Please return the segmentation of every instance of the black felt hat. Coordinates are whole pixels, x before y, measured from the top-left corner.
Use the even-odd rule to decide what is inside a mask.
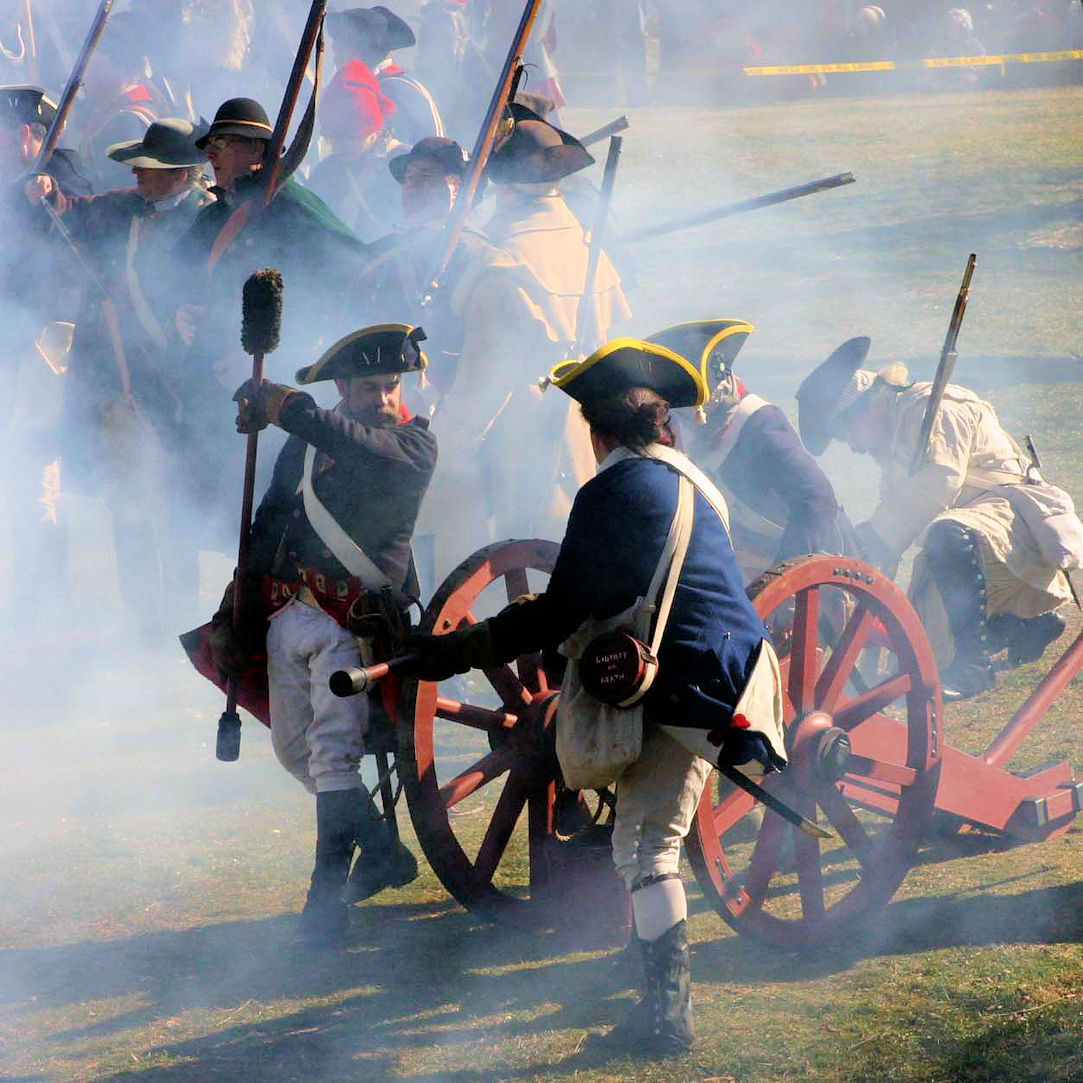
[[[208,129],[204,121],[198,126],[183,118],[165,118],[150,124],[142,139],[126,141],[109,146],[106,153],[110,159],[135,167],[157,169],[168,169],[204,165],[204,159],[197,142]]]
[[[517,102],[508,105],[512,130],[491,155],[487,168],[488,177],[496,183],[553,183],[592,164],[594,159],[578,139],[546,121],[534,111]]]
[[[318,361],[297,371],[296,378],[301,385],[336,379],[346,379],[423,371],[429,363],[419,344],[427,338],[422,328],[403,324],[382,324],[363,328],[344,337],[330,347]]]
[[[798,411],[800,436],[807,449],[814,455],[822,455],[833,437],[833,425],[842,412],[856,401],[863,389],[856,377],[869,352],[871,341],[868,337],[860,336],[848,340],[841,345],[820,365],[808,375],[797,390]],[[871,385],[872,380],[866,379],[865,383]]]
[[[8,85],[0,87],[0,115],[10,123],[19,124],[41,124],[47,128],[51,125],[56,115],[57,104],[41,87],[33,85]]]
[[[211,138],[224,135],[234,135],[252,139],[269,141],[273,136],[273,129],[264,108],[253,99],[243,98],[236,98],[225,101],[217,110],[214,119],[206,133],[195,141],[195,146],[200,149],[204,149]]]
[[[400,154],[388,161],[388,168],[395,180],[400,184],[404,183],[409,163],[423,159],[436,162],[448,174],[463,176],[466,172],[468,157],[465,151],[455,140],[439,137],[427,137],[417,142],[408,153]]]
[[[376,6],[369,8],[356,8],[327,14],[327,24],[332,35],[359,38],[382,56],[396,50],[410,47],[416,44],[416,38],[412,29],[404,20],[384,6]]]
[[[618,338],[608,343],[583,360],[570,360],[560,363],[551,370],[548,381],[580,403],[589,403],[633,387],[645,387],[655,391],[673,408],[704,405],[709,396],[709,389],[700,372],[684,357],[662,345],[631,338]]]
[[[749,322],[737,319],[715,319],[682,323],[663,330],[649,337],[646,341],[662,345],[686,358],[698,367],[709,387],[715,386],[723,376],[724,370],[730,369],[748,336],[754,331],[754,326]]]

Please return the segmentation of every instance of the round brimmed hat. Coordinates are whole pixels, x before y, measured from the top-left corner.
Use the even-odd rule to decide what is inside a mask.
[[[849,339],[841,345],[802,382],[796,393],[800,436],[807,449],[814,455],[822,455],[834,435],[834,425],[843,412],[855,403],[875,382],[876,374],[860,368],[869,353],[871,341],[866,335]]]
[[[749,322],[737,319],[714,319],[683,323],[668,328],[648,337],[646,341],[662,345],[686,358],[697,366],[708,386],[712,387],[721,380],[725,371],[729,370],[748,337],[754,330],[754,326]]]
[[[219,108],[209,128],[201,137],[195,140],[195,146],[201,150],[205,148],[211,138],[224,135],[236,135],[246,138],[269,141],[273,136],[273,129],[264,108],[253,99],[243,98],[236,98],[225,101]]]
[[[14,124],[41,124],[47,128],[51,125],[56,115],[57,104],[40,85],[8,85],[0,87],[0,116]]]
[[[633,387],[646,387],[656,392],[673,408],[702,406],[709,399],[709,389],[701,373],[684,357],[663,345],[631,338],[618,338],[606,344],[585,359],[564,361],[551,370],[547,381],[581,403],[593,402]]]
[[[498,183],[553,183],[592,164],[594,159],[578,139],[544,120],[532,110],[517,102],[512,102],[508,108],[512,125],[511,132],[491,155],[486,171],[489,178]]]
[[[142,138],[109,145],[106,154],[111,159],[134,167],[154,169],[169,169],[204,165],[204,157],[196,142],[208,130],[205,122],[198,126],[183,118],[164,118],[150,124]]]
[[[440,137],[427,137],[417,142],[408,153],[401,154],[389,160],[388,167],[391,174],[398,183],[404,183],[409,163],[421,160],[433,161],[441,167],[445,173],[460,176],[465,175],[469,156],[457,141]]]
[[[410,47],[416,44],[414,32],[404,20],[384,6],[349,9],[339,12],[329,12],[326,17],[329,30],[333,36],[350,36],[363,39],[374,51],[384,55],[393,51]]]
[[[419,344],[427,338],[422,328],[403,324],[381,324],[364,328],[345,336],[329,348],[318,361],[297,371],[296,378],[301,385],[324,381],[423,371],[428,365],[428,360]]]

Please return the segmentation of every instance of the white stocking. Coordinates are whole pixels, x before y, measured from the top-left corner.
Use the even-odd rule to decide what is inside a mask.
[[[678,877],[655,882],[635,891],[631,895],[636,933],[642,941],[654,941],[687,916],[687,903],[682,881]]]

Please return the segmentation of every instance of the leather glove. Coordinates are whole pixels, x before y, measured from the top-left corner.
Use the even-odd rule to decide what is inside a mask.
[[[261,431],[271,424],[278,424],[281,410],[286,401],[290,396],[298,393],[295,388],[263,379],[257,388],[251,379],[244,382],[233,395],[233,401],[238,402],[238,412],[236,422],[237,431],[243,435]]]
[[[737,767],[756,759],[763,767],[766,774],[782,770],[786,765],[785,761],[779,758],[764,735],[758,732],[734,726],[730,726],[726,733],[718,758],[719,765]]]
[[[866,521],[855,525],[854,532],[868,562],[872,564],[893,578],[898,564],[898,557],[880,537],[872,526],[870,522]]]
[[[234,583],[231,579],[225,590],[218,610],[213,617],[208,635],[208,643],[216,668],[228,678],[239,678],[250,668],[262,648],[261,638],[262,624],[262,605],[257,581],[247,579],[243,590],[242,625],[238,630],[233,629]]]
[[[419,680],[436,682],[475,668],[488,669],[497,665],[489,623],[485,621],[440,636],[409,635],[404,638],[403,651],[416,657],[396,668],[396,672]]]

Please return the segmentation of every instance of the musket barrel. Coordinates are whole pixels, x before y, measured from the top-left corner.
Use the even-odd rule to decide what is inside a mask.
[[[624,237],[623,241],[634,243],[716,221],[728,217],[774,205],[854,183],[857,177],[851,170],[838,174],[736,203],[723,205],[692,215],[672,220],[666,223],[636,231]]]
[[[624,114],[613,121],[581,137],[580,142],[584,147],[589,147],[615,135],[619,135],[629,128],[629,121]]]

